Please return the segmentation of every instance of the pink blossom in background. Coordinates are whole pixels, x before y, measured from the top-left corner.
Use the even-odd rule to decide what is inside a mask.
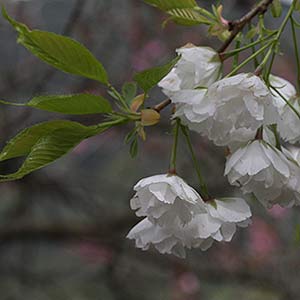
[[[194,273],[190,272],[183,272],[177,279],[177,283],[179,290],[185,294],[192,295],[190,294],[194,294],[198,292],[200,288],[200,283],[197,277]]]
[[[252,256],[253,256],[257,259],[264,259],[264,261],[270,258],[270,254],[278,249],[281,245],[279,237],[275,229],[271,225],[267,223],[262,219],[256,216],[253,220],[252,226],[249,227],[249,246],[248,248]]]
[[[157,39],[152,39],[154,40],[151,40],[142,47],[139,51],[135,52],[133,56],[132,57],[132,63],[133,67],[136,71],[140,71],[153,67],[153,65],[157,65],[157,60],[166,55],[167,51],[166,47],[163,43],[163,42]]]
[[[282,207],[278,205],[274,205],[271,209],[268,210],[268,213],[273,217],[277,219],[282,219],[289,215],[290,210],[286,208],[282,208]]]
[[[77,254],[86,260],[90,263],[108,264],[112,261],[113,257],[113,252],[110,248],[105,246],[98,243],[87,241],[83,241],[76,246],[74,250]]]
[[[227,271],[232,272],[243,268],[243,262],[242,257],[240,252],[234,251],[236,250],[236,246],[235,245],[227,244],[220,244],[215,248],[214,257],[217,262],[222,268],[223,269]]]

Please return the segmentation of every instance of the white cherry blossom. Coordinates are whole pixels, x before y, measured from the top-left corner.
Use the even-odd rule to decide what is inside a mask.
[[[228,146],[233,149],[245,144],[250,140],[254,139],[258,128],[264,125],[272,124],[277,122],[279,118],[278,107],[274,104],[274,100],[269,90],[263,81],[256,75],[243,73],[238,75],[220,80],[208,87],[208,89],[182,90],[171,97],[172,102],[177,104],[177,110],[174,116],[180,118],[183,124],[188,126],[192,130],[196,131],[207,137],[219,146]]]
[[[250,222],[251,212],[249,207],[243,199],[237,198],[226,198],[218,200],[213,200],[205,204],[206,211],[196,214],[189,223],[183,224],[177,220],[171,225],[160,225],[152,222],[146,218],[133,227],[126,238],[135,239],[136,247],[147,251],[152,244],[161,254],[173,254],[180,257],[185,257],[186,253],[184,249],[199,248],[204,251],[211,247],[214,241],[223,241],[227,242],[231,241],[237,226],[246,227]]]
[[[165,254],[172,254],[182,258],[186,256],[185,248],[190,249],[196,245],[203,250],[208,249],[212,245],[213,241],[212,239],[202,239],[198,238],[195,240],[194,234],[195,228],[189,224],[183,225],[177,222],[171,226],[161,226],[157,224],[153,224],[147,217],[131,229],[126,238],[135,239],[136,247],[141,249],[147,251],[152,244],[160,253]]]
[[[188,43],[187,45],[176,50],[177,54],[181,56],[175,66],[166,77],[161,80],[158,85],[163,89],[163,91],[167,96],[172,97],[177,92],[183,90],[191,90],[198,87],[206,87],[213,83],[220,77],[221,63],[218,53],[210,47],[198,47]]]
[[[215,104],[215,111],[211,119],[211,127],[206,129],[208,133],[208,138],[213,141],[216,145],[223,146],[228,146],[240,143],[244,143],[254,138],[256,134],[257,129],[264,125],[276,123],[279,117],[277,108],[274,104],[273,99],[269,90],[265,84],[257,75],[243,73],[217,81],[209,87],[206,96],[209,102]]]
[[[206,96],[207,89],[197,89],[195,90],[189,90],[181,91],[173,95],[171,99],[173,103],[177,104],[175,113],[173,117],[179,117],[184,125],[188,126],[190,130],[202,133],[204,135],[208,135],[208,130],[211,126],[212,118],[211,118],[215,112],[215,103],[209,102]]]
[[[243,198],[223,198],[221,199],[216,199],[212,202],[206,203],[207,207],[208,213],[212,218],[221,222],[221,226],[219,230],[213,235],[213,238],[218,241],[223,241],[230,242],[235,232],[237,226],[242,227],[247,227],[251,222],[250,218],[252,216],[250,208]]]
[[[248,143],[248,145],[239,149],[235,152],[227,159],[225,171],[225,175],[227,175],[229,182],[234,185],[241,186],[242,191],[245,193],[253,193],[262,204],[267,207],[271,207],[275,204],[279,204],[282,206],[290,206],[294,204],[298,197],[299,190],[300,170],[298,164],[289,157],[264,141],[256,140],[255,141]]]
[[[204,210],[204,203],[199,194],[183,180],[183,179],[176,175],[163,174],[161,175],[157,175],[142,179],[135,185],[134,189],[136,193],[130,202],[131,208],[135,210],[137,216],[147,216],[151,222],[161,225],[172,225],[173,223],[178,221],[185,224],[191,221],[193,215]]]
[[[270,88],[274,101],[275,105],[280,109],[281,109],[285,106],[286,102],[276,91],[277,89],[286,100],[290,100],[291,98],[296,96],[296,88],[290,82],[283,78],[274,75],[270,75],[269,79],[270,83]]]
[[[295,143],[299,141],[300,141],[300,121],[299,117],[293,109],[287,104],[286,103],[282,109],[280,119],[278,123],[278,130],[280,135],[283,140],[294,144]],[[300,115],[300,107],[299,103],[300,99],[297,97],[293,97],[295,98],[289,99],[290,106],[291,105]]]

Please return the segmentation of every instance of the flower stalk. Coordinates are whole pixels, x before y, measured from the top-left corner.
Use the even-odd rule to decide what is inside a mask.
[[[196,157],[191,140],[189,132],[186,127],[181,125],[181,129],[183,134],[185,137],[190,153],[192,158],[193,164],[195,168],[198,178],[200,186],[201,192],[202,197],[203,195],[203,200],[206,201],[210,200],[210,198],[207,185],[206,184],[202,175],[200,166]]]
[[[174,133],[174,137],[173,144],[172,148],[170,161],[169,174],[173,174],[172,175],[176,174],[176,166],[177,156],[178,140],[179,136],[180,120],[178,119],[175,120]]]

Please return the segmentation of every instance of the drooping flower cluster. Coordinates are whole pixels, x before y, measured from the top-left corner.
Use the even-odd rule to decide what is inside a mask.
[[[185,257],[185,248],[198,248],[205,250],[209,248],[214,241],[230,241],[235,233],[237,226],[244,227],[250,223],[251,212],[249,207],[243,199],[233,198],[214,200],[205,203],[199,194],[182,179],[176,175],[170,175],[164,174],[148,177],[138,182],[134,188],[136,192],[135,196],[131,200],[131,208],[136,210],[136,215],[146,217],[141,221],[128,234],[128,239],[135,239],[137,247],[146,250],[152,245],[161,253],[173,254],[180,257]]]
[[[208,86],[220,78],[221,70],[221,62],[218,54],[212,49],[208,47],[197,47],[192,44],[188,44],[185,46],[176,50],[177,54],[181,56],[178,62],[168,75],[158,84],[163,90],[163,91],[167,96],[171,97],[179,92],[186,91]]]
[[[291,152],[280,145],[280,136],[285,142],[295,143],[300,141],[300,100],[293,85],[284,79],[270,74],[267,84],[260,76],[250,73],[242,73],[229,77],[221,78],[222,63],[217,52],[210,48],[189,45],[177,50],[180,57],[174,68],[158,84],[176,106],[173,118],[179,118],[182,124],[206,137],[218,146],[226,146],[229,150],[225,170],[230,184],[240,187],[243,193],[252,194],[266,207],[270,208],[275,204],[286,206],[300,205],[300,163]],[[185,256],[185,248],[191,249],[197,247],[205,251],[215,241],[230,241],[238,226],[245,227],[250,223],[251,212],[246,202],[239,198],[226,198],[204,202],[198,193],[177,176],[159,175],[141,180],[135,187],[136,194],[131,201],[131,206],[138,216],[146,217],[128,233],[128,238],[135,239],[137,247],[146,250],[152,245],[161,253],[172,253],[181,257]]]
[[[267,207],[271,207],[278,203],[284,206],[291,206],[296,203],[300,204],[300,169],[298,163],[294,161],[291,154],[286,149],[283,153],[266,142],[256,140],[239,149],[228,158],[226,165],[225,173],[228,177],[229,182],[234,185],[240,186],[243,192],[248,193],[253,193],[262,204]]]

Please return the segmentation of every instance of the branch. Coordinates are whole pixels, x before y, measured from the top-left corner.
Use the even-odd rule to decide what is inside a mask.
[[[249,12],[241,18],[238,20],[233,21],[229,22],[228,27],[229,25],[229,31],[231,31],[231,35],[230,36],[219,49],[217,53],[223,53],[232,42],[239,33],[244,29],[245,25],[251,22],[253,18],[254,18],[259,15],[263,14],[267,11],[269,6],[273,1],[274,0],[262,0],[260,3]]]
[[[157,111],[158,113],[169,105],[171,104],[171,100],[169,99],[167,99],[157,105],[156,106],[155,105],[153,109]]]
[[[222,60],[222,55],[223,53],[233,41],[238,34],[244,29],[245,25],[251,22],[253,18],[254,18],[259,15],[263,14],[267,11],[269,6],[274,1],[272,0],[262,0],[261,2],[245,15],[241,18],[237,20],[229,22],[229,31],[231,31],[231,35],[230,36],[219,49],[218,52]],[[171,99],[165,100],[154,107],[155,110],[159,112],[171,104],[171,100],[169,100]]]

